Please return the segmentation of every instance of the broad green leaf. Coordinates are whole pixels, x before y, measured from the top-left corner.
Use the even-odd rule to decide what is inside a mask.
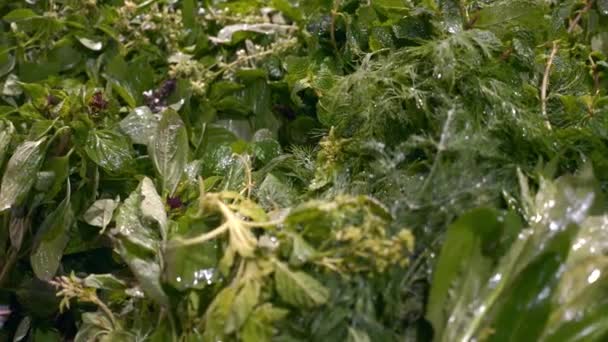
[[[269,173],[259,185],[256,190],[256,195],[261,205],[262,205],[266,208],[283,207],[289,207],[293,205],[297,196],[297,192],[290,186],[281,180],[272,173]]]
[[[136,144],[147,145],[157,130],[159,118],[154,114],[150,110],[148,107],[137,107],[119,123],[121,130],[131,138],[132,142]]]
[[[350,327],[348,329],[348,342],[371,342],[370,338],[366,332],[361,330]]]
[[[33,270],[37,277],[42,280],[49,280],[54,277],[59,267],[64,250],[70,238],[71,227],[74,221],[74,216],[70,202],[70,187],[68,182],[67,192],[67,196],[52,213],[48,215],[42,224],[36,236],[36,244],[30,256],[30,262]]]
[[[39,18],[42,16],[40,16],[30,9],[24,8],[19,8],[10,12],[3,17],[3,21],[4,20],[8,22],[17,22],[31,19],[35,18]]]
[[[231,286],[223,288],[214,298],[213,301],[205,313],[204,328],[204,341],[212,341],[223,340],[225,335],[224,330],[227,320],[231,312],[236,294],[236,289]]]
[[[54,198],[60,193],[62,189],[65,184],[70,172],[69,168],[70,154],[60,157],[52,157],[47,159],[43,165],[42,170],[50,172],[53,176],[53,182],[50,187],[46,192],[45,198],[50,200]]]
[[[5,158],[9,149],[11,141],[15,132],[15,129],[13,125],[10,121],[0,120],[0,168],[3,166]]]
[[[120,202],[119,197],[117,200],[109,199],[102,199],[95,201],[83,215],[84,220],[90,225],[102,228],[101,229],[100,233],[104,232],[106,227],[108,226],[112,219],[114,211],[118,206]]]
[[[191,288],[200,289],[205,288],[214,283],[217,277],[217,272],[216,267],[218,259],[215,241],[209,241],[198,245],[167,249],[165,253],[165,260],[164,277],[165,281],[174,287],[179,290],[185,290]]]
[[[523,338],[537,340],[540,336],[550,313],[552,292],[555,288],[561,275],[560,268],[567,257],[568,249],[562,251],[550,252],[541,256],[522,271],[513,284],[510,290],[506,292],[498,309],[498,313],[491,326],[496,332],[491,337],[491,341],[519,341]]]
[[[85,286],[98,289],[111,290],[123,290],[127,288],[127,283],[111,274],[92,274],[83,279]]]
[[[289,262],[292,265],[299,266],[307,262],[316,254],[316,250],[305,241],[301,236],[296,233],[290,233],[292,240],[293,247],[290,255]]]
[[[13,342],[19,342],[25,339],[27,336],[31,328],[31,316],[27,316],[22,319],[17,328],[15,332],[15,334],[13,338]]]
[[[116,228],[111,232],[118,235],[123,239],[144,249],[151,253],[156,253],[158,247],[161,241],[162,232],[160,231],[161,227],[153,228],[149,219],[145,221],[142,207],[146,198],[143,192],[144,184],[152,183],[150,179],[144,178],[137,190],[131,193],[131,194],[118,209],[115,219],[116,221]],[[147,200],[155,200],[148,197]],[[152,218],[149,214],[147,218]]]
[[[226,321],[225,332],[227,334],[233,333],[241,328],[252,312],[260,299],[261,285],[259,281],[255,280],[251,280],[244,283],[240,288],[234,299],[231,312]]]
[[[142,103],[143,97],[143,92],[153,87],[154,77],[154,73],[150,66],[145,59],[140,58],[128,62],[120,55],[116,54],[107,61],[103,76],[108,80],[112,87],[129,106],[129,107],[134,108]]]
[[[489,29],[495,31],[499,29],[505,29],[518,26],[523,26],[529,29],[540,28],[546,24],[543,14],[546,10],[541,2],[526,0],[512,0],[514,1],[502,2],[484,8],[477,13],[474,26],[478,28]]]
[[[86,144],[85,149],[87,156],[97,164],[107,171],[112,173],[125,172],[133,163],[133,150],[127,137],[116,131],[104,129],[105,130],[94,130],[89,133]]]
[[[274,276],[276,289],[282,299],[286,302],[296,307],[312,308],[320,306],[326,303],[329,298],[329,290],[313,277],[301,271],[293,271],[289,269],[287,265],[277,262]]]
[[[36,180],[36,174],[40,168],[44,159],[47,139],[46,137],[36,141],[25,141],[16,148],[8,162],[2,180],[0,187],[0,212],[10,208],[15,205],[19,205],[25,199]]]
[[[153,164],[161,179],[161,187],[163,194],[172,195],[175,191],[180,181],[185,167],[188,161],[189,150],[188,134],[181,118],[177,112],[171,109],[166,109],[163,113],[161,120],[153,137],[148,144],[148,150]]]
[[[455,282],[470,265],[472,258],[484,258],[480,252],[484,239],[490,236],[500,236],[500,225],[495,211],[487,209],[480,209],[464,215],[449,227],[445,237],[446,242],[443,246],[435,267],[427,312],[427,319],[432,323],[437,336],[441,336],[453,308],[447,305],[449,298],[449,292]],[[488,275],[482,273],[481,269],[470,275],[474,277],[476,272],[481,284]],[[460,290],[467,291],[460,286]]]
[[[281,320],[288,314],[287,310],[275,307],[271,303],[266,303],[256,308],[249,316],[242,329],[239,336],[244,342],[270,342],[276,329],[272,325]]]
[[[160,281],[162,271],[159,264],[154,255],[147,254],[137,245],[131,243],[125,239],[118,242],[117,251],[128,265],[146,296],[156,303],[162,306],[167,306],[169,302],[168,296],[165,293]]]
[[[13,70],[16,64],[16,60],[15,56],[8,51],[7,51],[0,53],[0,77],[2,77],[7,74]]]
[[[151,179],[145,176],[140,185],[140,192],[142,196],[141,205],[140,204],[142,218],[155,221],[157,223],[163,241],[165,241],[167,237],[167,216],[163,202],[161,198],[157,192]]]
[[[139,283],[145,294],[158,304],[164,306],[168,305],[169,300],[161,285],[161,276],[162,272],[157,254],[162,243],[165,232],[160,221],[166,220],[166,216],[156,210],[158,197],[149,178],[144,178],[137,189],[132,193],[119,208],[116,217],[116,228],[110,232],[117,238],[118,245],[117,250],[121,257],[129,266]],[[157,227],[151,227],[153,222]]]

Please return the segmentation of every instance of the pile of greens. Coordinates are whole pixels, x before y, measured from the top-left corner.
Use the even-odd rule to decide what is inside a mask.
[[[608,339],[608,219],[608,96],[608,0],[200,0],[28,0],[0,2],[0,340],[25,341],[491,341],[602,341]]]

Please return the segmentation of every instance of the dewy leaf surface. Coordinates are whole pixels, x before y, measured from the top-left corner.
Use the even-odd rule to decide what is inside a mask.
[[[161,179],[161,187],[164,193],[171,195],[174,193],[181,179],[185,167],[188,161],[188,152],[189,148],[188,139],[188,135],[183,122],[178,113],[172,109],[166,109],[163,114],[153,138],[148,142],[148,149],[154,166]]]
[[[111,199],[101,199],[94,202],[92,206],[85,212],[83,217],[86,222],[91,225],[102,228],[102,233],[111,221],[113,216],[114,210],[118,207],[119,201]]]
[[[606,200],[608,189],[608,2],[603,0],[422,0],[116,1],[25,1],[0,1],[0,249],[0,340],[281,342],[314,341],[450,342],[455,341],[608,341],[608,245]]]
[[[0,212],[10,208],[15,205],[19,205],[25,199],[36,180],[36,174],[41,166],[44,159],[44,154],[46,147],[47,138],[46,137],[36,141],[25,141],[16,148],[8,162],[0,186]]]

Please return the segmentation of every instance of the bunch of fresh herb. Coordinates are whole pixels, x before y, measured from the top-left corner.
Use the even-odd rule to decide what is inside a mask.
[[[608,336],[605,318],[605,205],[608,131],[605,70],[608,51],[608,2],[596,0],[476,0],[311,0],[208,1],[30,0],[0,2],[0,305],[4,322],[0,338],[13,340],[142,341],[340,341],[603,340]]]

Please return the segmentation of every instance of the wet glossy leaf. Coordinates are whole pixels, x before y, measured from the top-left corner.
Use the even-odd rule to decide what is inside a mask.
[[[9,160],[2,178],[2,182],[0,186],[0,212],[8,209],[15,205],[20,204],[25,198],[34,184],[36,178],[36,174],[43,163],[47,140],[46,137],[36,141],[28,141],[24,142],[17,147]]]
[[[118,239],[118,251],[122,258],[129,266],[146,295],[158,304],[164,306],[168,305],[168,298],[161,285],[161,268],[156,253],[161,245],[164,234],[162,223],[166,218],[163,213],[156,210],[159,198],[149,178],[144,178],[137,189],[124,202],[119,208],[116,217],[116,228],[110,232]],[[151,226],[154,221],[156,227]]]
[[[111,199],[101,199],[94,202],[84,214],[83,217],[86,222],[91,225],[102,228],[100,233],[103,233],[111,221],[112,220],[114,211],[118,206],[120,202],[119,199],[115,200]]]
[[[449,293],[457,279],[463,275],[477,278],[476,282],[483,283],[488,275],[483,268],[467,274],[466,269],[470,267],[472,262],[478,263],[474,259],[486,259],[480,253],[484,240],[500,235],[500,225],[496,212],[488,209],[480,209],[464,215],[451,225],[446,234],[446,242],[443,246],[433,276],[433,286],[431,290],[427,312],[427,318],[432,323],[437,335],[441,336],[452,309],[447,303],[450,301]],[[462,284],[459,290],[468,291]]]
[[[161,186],[163,194],[172,195],[175,191],[181,179],[185,166],[188,162],[189,150],[188,134],[182,120],[177,112],[171,109],[165,109],[164,113],[153,138],[148,145],[150,156],[157,172],[161,178]]]
[[[95,51],[99,51],[103,48],[103,44],[102,42],[91,39],[84,37],[77,37],[77,38],[81,44],[91,50]]]
[[[89,133],[86,144],[85,149],[87,156],[97,164],[109,172],[116,173],[125,171],[132,166],[133,160],[133,154],[132,147],[126,137],[117,131],[109,130],[94,130]]]
[[[216,264],[218,263],[216,245],[212,242],[202,244],[168,249],[165,254],[165,260],[166,266],[164,272],[164,279],[175,288],[181,290],[192,288],[200,289],[205,288],[214,283],[217,277]]]
[[[155,228],[150,225],[151,222],[145,220],[144,211],[144,203],[151,201],[153,205],[145,210],[151,210],[151,214],[148,214],[148,219],[154,219],[157,214],[163,221],[163,214],[157,212],[153,208],[158,201],[155,197],[159,194],[145,196],[151,185],[151,180],[148,178],[144,178],[137,190],[132,193],[119,208],[115,218],[116,220],[116,228],[112,230],[112,234],[118,234],[121,238],[146,250],[153,254],[157,249],[161,240],[161,231],[162,227],[157,220],[158,227]]]
[[[148,107],[137,107],[119,123],[121,130],[131,138],[132,142],[136,144],[147,145],[149,141],[154,135],[157,130],[159,118],[151,112]]]
[[[92,274],[83,279],[86,286],[98,289],[113,290],[122,290],[126,289],[127,285],[123,280],[121,280],[110,274]]]
[[[27,336],[31,328],[31,317],[27,316],[26,317],[22,319],[17,328],[15,334],[13,338],[13,342],[18,342],[24,340]]]
[[[8,152],[13,135],[15,131],[13,124],[9,121],[0,120],[0,167],[2,167]]]

